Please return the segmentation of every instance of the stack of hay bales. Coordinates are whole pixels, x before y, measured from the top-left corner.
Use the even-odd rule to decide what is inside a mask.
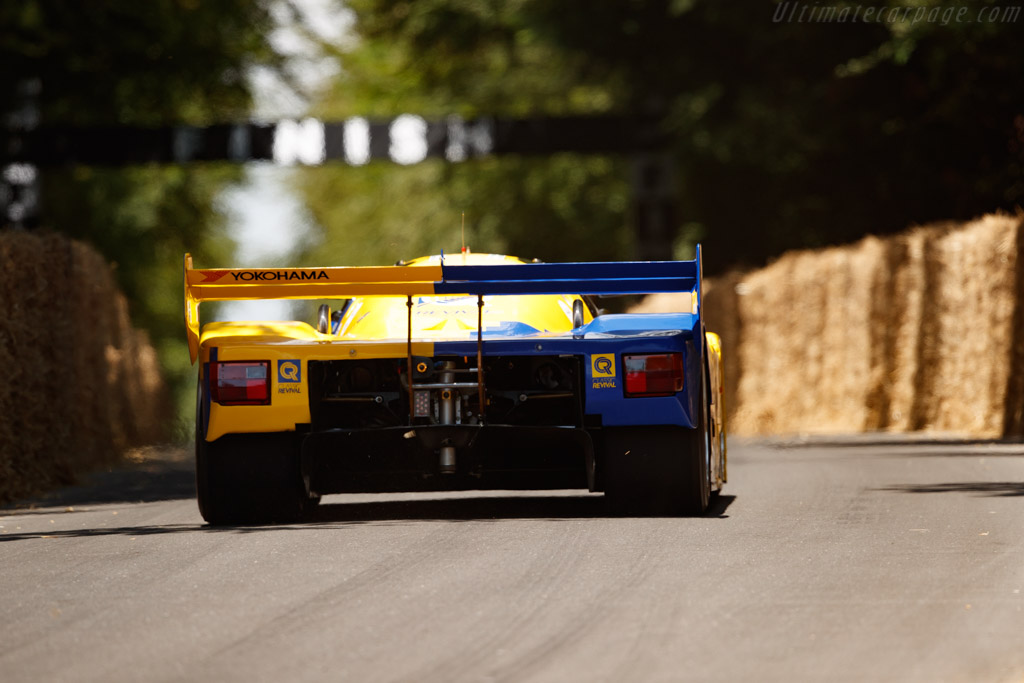
[[[788,253],[767,267],[743,274],[733,273],[709,282],[704,302],[708,328],[722,335],[727,378],[726,395],[733,433],[764,434],[931,430],[986,437],[1024,435],[1024,258],[1024,216],[996,214],[962,224],[932,225],[887,238],[868,237],[853,245]],[[666,295],[644,301],[643,310],[678,310],[681,303]]]
[[[93,249],[58,235],[3,231],[0,235],[0,296],[4,314],[0,321],[0,366],[5,374],[0,382],[0,502],[73,481],[77,473],[115,462],[128,447],[154,442],[164,435],[169,403],[156,355],[145,334],[131,327],[124,297],[119,293],[108,265]]]

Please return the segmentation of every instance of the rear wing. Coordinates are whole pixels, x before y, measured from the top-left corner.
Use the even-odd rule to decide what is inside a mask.
[[[666,292],[690,292],[692,296],[692,313],[701,316],[702,257],[698,244],[695,259],[690,261],[543,263],[488,265],[449,265],[442,259],[440,264],[419,266],[285,268],[271,269],[194,269],[191,256],[186,253],[184,260],[185,321],[192,363],[197,360],[199,347],[199,305],[204,301],[288,299],[333,299],[357,296],[406,296],[460,294],[474,295],[557,294],[604,295],[646,294]]]
[[[199,305],[206,301],[289,299],[295,300],[348,298],[355,296],[384,295],[406,296],[435,294],[435,283],[443,279],[441,266],[403,267],[399,266],[373,267],[260,268],[238,269],[194,269],[191,254],[184,256],[184,310],[188,342],[192,362],[197,361],[199,346]]]

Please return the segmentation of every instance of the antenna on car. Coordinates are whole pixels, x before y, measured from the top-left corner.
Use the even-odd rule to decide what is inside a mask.
[[[462,246],[461,251],[463,258],[463,263],[465,263],[465,257],[469,250],[466,245],[465,236],[465,210],[462,213]]]

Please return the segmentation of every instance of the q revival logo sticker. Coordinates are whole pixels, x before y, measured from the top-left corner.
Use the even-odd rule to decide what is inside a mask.
[[[301,393],[301,360],[278,360],[278,394],[295,393]]]
[[[592,370],[592,389],[614,389],[617,385],[615,379],[616,375],[615,360],[615,354],[595,354],[591,356]]]

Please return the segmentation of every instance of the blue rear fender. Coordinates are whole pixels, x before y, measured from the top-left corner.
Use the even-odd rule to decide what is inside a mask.
[[[701,400],[701,383],[704,348],[700,317],[686,313],[664,314],[605,314],[574,331],[576,335],[545,337],[483,337],[484,356],[525,355],[574,355],[580,358],[584,369],[585,414],[600,417],[603,426],[673,425],[694,428]],[[623,355],[667,353],[682,352],[685,374],[683,390],[671,396],[626,398]],[[476,340],[435,342],[436,355],[476,356]]]
[[[604,426],[675,425],[691,428],[696,427],[702,394],[703,336],[699,331],[701,323],[698,316],[676,313],[672,314],[608,315],[600,316],[582,329],[584,336],[580,341],[585,350],[585,405],[587,415],[599,415]],[[667,353],[682,352],[685,377],[683,389],[672,396],[626,398],[625,393],[625,373],[623,355]]]

